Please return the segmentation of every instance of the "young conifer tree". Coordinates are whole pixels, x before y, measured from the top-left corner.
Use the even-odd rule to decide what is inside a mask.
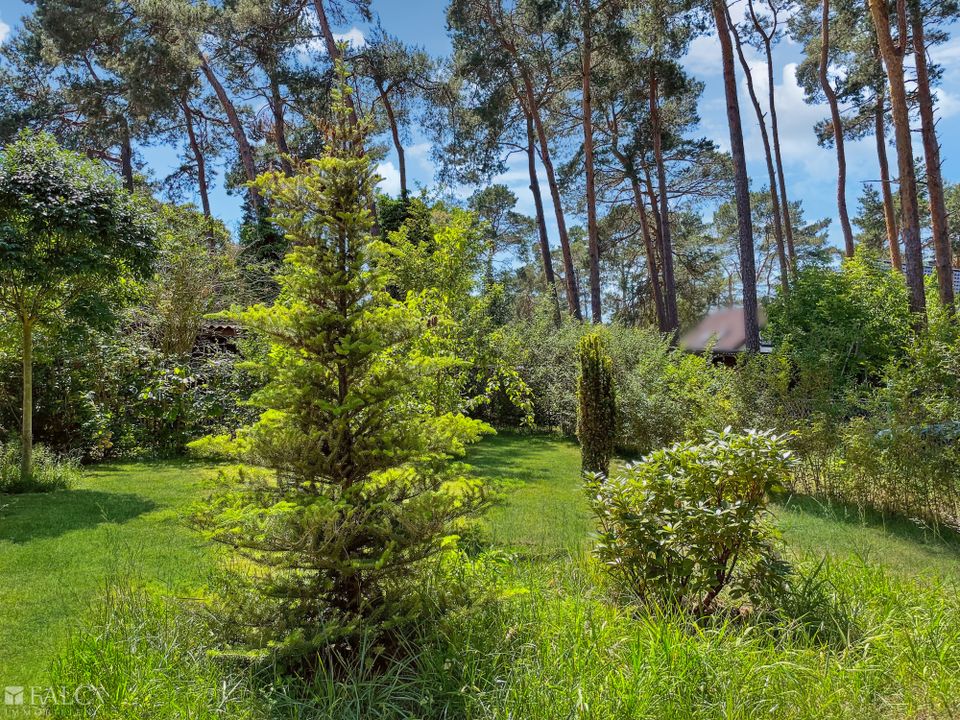
[[[616,420],[616,403],[612,364],[612,360],[604,347],[601,337],[594,332],[581,338],[578,345],[579,362],[577,435],[581,444],[582,472],[607,475],[614,448]]]
[[[197,515],[212,539],[236,549],[245,558],[240,609],[238,643],[252,649],[271,649],[279,660],[300,667],[313,666],[326,650],[354,648],[361,634],[385,644],[390,632],[413,608],[418,596],[416,578],[423,561],[441,550],[455,520],[480,509],[483,490],[450,460],[490,428],[430,399],[439,375],[455,361],[426,351],[419,339],[437,321],[418,312],[416,298],[394,300],[384,287],[385,270],[370,259],[372,219],[367,208],[375,178],[369,159],[361,154],[363,125],[351,119],[345,70],[341,67],[339,89],[334,94],[334,120],[327,129],[327,156],[306,162],[295,174],[270,173],[259,178],[258,186],[292,245],[278,279],[281,292],[272,306],[257,305],[237,315],[244,326],[269,338],[271,347],[260,368],[269,380],[253,400],[265,409],[257,424],[239,433],[232,446],[248,463]]]

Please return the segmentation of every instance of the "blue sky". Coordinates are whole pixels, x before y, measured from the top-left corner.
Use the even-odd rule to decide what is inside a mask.
[[[808,106],[794,78],[794,68],[800,57],[799,48],[786,40],[776,50],[775,73],[784,157],[791,199],[803,199],[807,220],[835,217],[836,167],[834,151],[818,147],[813,130],[814,124],[828,114],[825,106]],[[409,43],[417,44],[433,55],[448,53],[450,47],[444,19],[445,0],[372,0],[385,29]],[[939,130],[943,153],[945,179],[953,183],[960,178],[960,37],[937,49],[935,59],[945,67],[944,83],[940,91]],[[687,69],[707,84],[701,105],[702,132],[725,149],[729,146],[719,64],[719,45],[716,37],[705,36],[695,40],[686,59]],[[848,145],[848,201],[852,215],[863,183],[878,179],[874,139],[870,137]],[[756,190],[765,184],[766,171],[754,115],[741,81],[741,102],[750,167]],[[407,149],[409,177],[414,184],[432,185],[433,171],[425,138],[415,131]],[[533,215],[533,204],[527,188],[525,161],[520,157],[498,181],[510,186],[519,197],[519,210]],[[234,228],[239,216],[239,200],[218,186],[211,193],[216,214]],[[0,0],[0,43],[29,8],[18,0]],[[175,153],[166,147],[141,148],[142,154],[160,177],[175,159]],[[390,155],[379,167],[384,191],[398,192],[396,158]],[[751,58],[761,98],[766,95],[766,67],[757,55]],[[341,33],[357,38],[363,29],[355,24],[338,28]],[[833,222],[830,231],[831,241],[840,246],[839,226]],[[920,151],[918,138],[914,150]]]

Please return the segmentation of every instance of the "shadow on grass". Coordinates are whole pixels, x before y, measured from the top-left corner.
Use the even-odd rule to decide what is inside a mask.
[[[868,527],[884,531],[899,538],[919,544],[933,544],[947,547],[960,554],[960,533],[946,526],[935,528],[921,521],[890,513],[884,513],[835,500],[825,500],[806,495],[785,495],[776,500],[787,511],[814,516],[853,526]]]
[[[507,479],[529,483],[542,482],[545,478],[544,470],[561,470],[557,465],[557,453],[558,447],[576,448],[572,442],[559,436],[539,434],[526,434],[508,431],[499,431],[497,435],[488,437],[470,449],[465,461],[471,465],[475,474],[488,479]],[[578,470],[575,475],[578,479]]]
[[[129,472],[131,469],[157,467],[165,470],[176,469],[199,469],[215,467],[221,463],[206,458],[178,455],[166,457],[159,455],[152,455],[134,459],[113,459],[84,466],[85,472],[92,475]]]
[[[72,531],[89,528],[106,523],[124,523],[154,509],[155,503],[136,495],[127,493],[113,493],[90,490],[73,490],[36,494],[12,495],[0,495],[0,540],[21,544],[35,539],[56,537]]]

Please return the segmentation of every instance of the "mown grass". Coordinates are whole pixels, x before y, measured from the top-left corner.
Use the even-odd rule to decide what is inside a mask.
[[[615,603],[604,576],[589,556],[591,522],[579,482],[579,455],[574,444],[549,438],[505,435],[485,440],[468,458],[478,471],[506,491],[486,517],[488,548],[470,558],[452,559],[430,579],[461,598],[460,610],[428,618],[413,638],[408,659],[384,674],[361,662],[305,684],[285,682],[266,671],[254,673],[208,655],[215,642],[201,618],[147,594],[120,589],[107,594],[57,663],[52,680],[62,684],[101,683],[105,695],[96,707],[55,707],[55,717],[138,718],[441,718],[553,720],[557,718],[924,718],[960,718],[960,553],[955,538],[938,538],[907,521],[885,520],[800,499],[784,499],[776,510],[788,552],[800,578],[776,612],[745,614],[734,610],[697,622],[670,612]],[[162,528],[171,534],[154,538],[162,554],[177,537],[197,542],[173,520],[179,507],[198,492],[202,472],[174,467],[162,475],[168,484],[186,486],[137,495],[156,505],[113,526],[130,532]],[[178,574],[181,588],[199,579],[208,559],[201,558]],[[162,472],[144,465],[130,477]]]
[[[208,552],[193,532],[181,523],[180,511],[198,496],[213,470],[208,466],[184,462],[105,464],[85,474],[74,489],[38,494],[0,496],[0,685],[32,685],[47,680],[50,663],[89,606],[102,596],[112,579],[135,567],[137,574],[167,593],[189,593],[201,584],[210,565]]]

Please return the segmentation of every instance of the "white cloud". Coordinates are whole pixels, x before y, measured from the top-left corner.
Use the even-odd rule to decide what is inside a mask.
[[[956,88],[960,83],[960,38],[955,38],[941,45],[930,47],[930,56],[933,62],[941,66],[944,72],[942,84],[935,92],[938,109],[938,118],[943,119],[960,114],[960,97],[947,88]]]
[[[691,73],[703,79],[718,77],[722,74],[722,66],[720,61],[721,53],[719,39],[715,33],[708,35],[702,35],[695,38],[690,44],[687,52],[683,59],[683,65]]]
[[[394,196],[399,195],[401,188],[399,171],[392,161],[386,161],[377,165],[375,172],[380,176],[379,189],[383,192]]]
[[[313,32],[313,37],[295,47],[295,51],[300,59],[306,61],[313,55],[326,55],[326,45],[321,33],[319,22],[309,9],[307,15],[307,21]],[[339,42],[345,42],[349,47],[356,49],[364,47],[367,43],[364,33],[360,28],[353,26],[347,32],[333,33],[334,41]]]
[[[0,21],[0,44],[2,44],[6,39],[8,37],[11,30],[10,26],[1,20]]]
[[[349,30],[343,33],[334,33],[333,36],[337,42],[344,42],[352,48],[363,48],[366,44],[366,40],[362,31],[356,27],[351,27]]]

